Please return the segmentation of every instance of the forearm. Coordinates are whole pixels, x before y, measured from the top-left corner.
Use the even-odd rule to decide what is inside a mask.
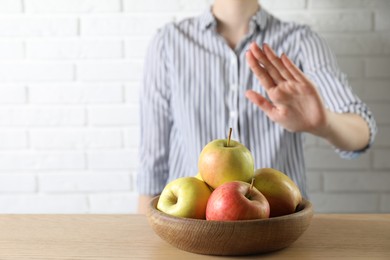
[[[338,148],[345,151],[356,151],[364,149],[369,143],[370,137],[370,131],[367,122],[360,116],[356,114],[348,113],[335,113],[327,110],[327,122],[326,127],[322,128],[318,132],[314,134],[323,138],[329,142],[329,143]]]

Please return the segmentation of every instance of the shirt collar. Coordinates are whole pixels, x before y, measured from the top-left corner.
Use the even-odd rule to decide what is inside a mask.
[[[216,20],[213,14],[212,15],[211,6],[210,8],[198,17],[199,24],[201,29],[206,30],[211,28],[216,25]],[[264,30],[266,27],[269,14],[264,8],[260,8],[251,19],[260,30]]]

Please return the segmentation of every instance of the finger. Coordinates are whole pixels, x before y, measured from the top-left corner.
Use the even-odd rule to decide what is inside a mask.
[[[280,58],[279,58],[268,44],[264,44],[263,47],[264,52],[269,61],[273,64],[283,78],[287,80],[290,80],[294,79],[290,72],[288,70],[283,63]]]
[[[286,56],[288,55],[282,54],[281,59],[282,62],[287,69],[296,80],[300,82],[304,82],[306,81],[306,77],[302,71]]]
[[[267,115],[273,112],[274,107],[267,99],[260,94],[252,90],[247,90],[245,94],[248,99],[253,103],[263,110]]]
[[[267,71],[270,75],[275,83],[276,84],[280,83],[280,82],[284,81],[284,79],[280,74],[276,68],[269,60],[266,56],[265,54],[259,47],[256,43],[252,43],[250,47],[250,49],[252,52],[254,56],[260,64],[262,64]]]
[[[256,76],[257,78],[267,91],[268,90],[273,87],[275,86],[275,84],[273,80],[266,70],[260,66],[260,65],[256,59],[250,49],[246,54],[247,61],[251,69]]]

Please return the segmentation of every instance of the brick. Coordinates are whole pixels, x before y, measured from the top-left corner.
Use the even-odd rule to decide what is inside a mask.
[[[309,192],[309,193],[323,191],[323,177],[321,172],[312,171],[308,171],[306,175],[307,177],[307,185]]]
[[[117,169],[124,169],[131,170],[137,168],[138,164],[138,151],[134,149],[128,149],[124,150],[100,151],[87,151],[87,163],[89,169],[96,169],[105,170],[112,169],[110,170]]]
[[[388,54],[386,55],[390,54],[390,35],[388,34],[382,34],[381,37],[382,41],[383,39],[384,49],[384,54]]]
[[[334,193],[330,194],[328,193],[312,193],[311,196],[311,202],[313,203],[315,212],[320,213],[374,213],[378,211],[379,197],[377,194],[367,193]]]
[[[26,12],[39,13],[87,13],[110,12],[119,12],[121,8],[120,0],[65,0],[58,0],[54,1],[50,0],[25,0],[25,8]]]
[[[390,126],[380,126],[375,139],[375,147],[385,147],[390,148]]]
[[[123,0],[124,8],[125,12],[159,12],[157,13],[165,12],[169,12],[192,11],[201,11],[205,9],[210,5],[211,1],[207,0],[195,1],[197,2],[182,0],[166,0],[162,1],[148,0],[141,1],[133,0]]]
[[[25,192],[35,192],[36,190],[36,183],[35,176],[31,174],[0,174],[0,192],[3,193]]]
[[[140,132],[140,128],[138,125],[136,126],[127,127],[123,129],[124,135],[124,146],[127,148],[132,148],[137,149],[139,146]]]
[[[268,10],[281,9],[285,9],[289,10],[294,9],[305,9],[306,7],[306,0],[261,0],[261,6]]]
[[[390,150],[382,149],[375,149],[373,153],[373,165],[374,169],[386,170],[390,169],[390,159],[389,161],[390,155]]]
[[[137,179],[138,169],[135,169],[130,172],[131,178],[131,185],[132,189],[130,190],[134,191],[137,191],[137,181],[136,181]]]
[[[209,9],[212,4],[213,4],[214,0],[201,0],[195,1],[179,0],[179,7],[180,5],[179,11],[184,12],[191,13],[189,12],[194,12],[193,16],[194,15],[196,15]]]
[[[123,0],[124,10],[127,12],[175,12],[180,11],[180,0],[170,0],[160,1],[146,0],[142,1],[132,0]]]
[[[364,73],[364,62],[362,59],[356,58],[338,57],[337,61],[342,71],[342,72],[346,74],[348,78],[361,78],[361,77]]]
[[[30,130],[30,137],[31,147],[35,149],[70,149],[74,150],[89,149],[118,148],[122,147],[122,134],[121,130],[95,129],[87,129],[50,129]]]
[[[77,18],[61,17],[40,17],[30,16],[10,17],[2,16],[0,19],[0,37],[23,37],[46,36],[76,36],[78,33],[78,23]]]
[[[119,191],[128,191],[131,189],[130,184],[130,177],[129,173],[119,173],[111,172],[103,174],[101,173],[92,173],[74,172],[65,173],[55,174],[54,173],[42,174],[39,175],[39,183],[40,191],[51,193],[64,192],[96,192]]]
[[[156,30],[165,24],[173,20],[173,15],[169,14],[164,15],[158,14],[134,14],[130,15],[126,14],[127,15],[112,15],[86,16],[81,18],[81,35],[84,36],[143,36],[149,36],[157,31]]]
[[[0,205],[3,205],[0,208],[0,213],[5,214],[67,214],[80,213],[78,214],[86,213],[88,210],[87,197],[84,195],[75,195],[71,194],[63,195],[51,195],[37,194],[35,195],[4,195],[0,196]]]
[[[125,84],[125,99],[126,103],[137,104],[139,103],[139,94],[142,83],[140,82],[130,82]]]
[[[370,158],[368,153],[361,155],[358,159],[350,160],[340,158],[338,154],[330,148],[314,147],[310,147],[305,150],[306,164],[309,170],[316,170],[321,169],[325,170],[334,169],[340,169],[344,170],[353,169],[359,169],[359,170],[368,168],[370,164]]]
[[[139,61],[101,61],[97,62],[81,62],[77,64],[77,79],[81,80],[92,81],[114,81],[125,80],[123,81],[132,80],[139,80],[142,76],[143,63]]]
[[[390,119],[389,114],[390,108],[390,104],[375,102],[374,103],[368,102],[368,105],[373,114],[377,124],[381,125],[382,124],[390,124]]]
[[[18,40],[1,40],[0,43],[0,59],[11,59],[15,60],[16,59],[20,59],[24,58],[24,47],[23,42],[22,42]]]
[[[381,77],[390,78],[390,59],[388,58],[368,58],[370,59],[366,59],[365,66],[365,75],[368,77]]]
[[[62,81],[60,80],[69,81],[74,79],[74,71],[73,64],[69,63],[47,62],[35,62],[28,61],[24,62],[14,62],[0,63],[0,81],[9,81],[13,82],[22,81],[51,81],[55,80]]]
[[[55,170],[62,169],[60,170],[71,169],[85,169],[85,160],[83,152],[39,152],[35,151],[17,152],[12,152],[0,152],[0,158],[3,158],[0,161],[0,170]]]
[[[373,34],[369,34],[347,35],[336,35],[332,34],[324,35],[324,37],[332,50],[337,55],[354,55],[358,56],[363,55],[367,55],[382,54],[384,50],[386,43],[385,39],[381,35]]]
[[[96,194],[89,194],[89,202],[90,208],[89,213],[102,213],[106,214],[108,213],[113,214],[111,213],[118,214],[128,214],[137,213],[138,201],[138,195],[133,192],[129,192],[125,193],[118,193]]]
[[[358,93],[359,97],[365,101],[368,101],[374,103],[373,101],[390,101],[390,87],[388,81],[389,80],[381,79],[374,79],[370,80],[366,79],[364,80],[359,80],[359,82],[351,82],[351,85],[356,86],[357,86],[361,89]]]
[[[70,84],[66,83],[64,84],[30,84],[28,89],[29,93],[29,100],[31,103],[48,104],[84,104],[117,103],[122,103],[124,99],[122,85],[117,83],[86,83]]]
[[[122,44],[121,40],[89,39],[82,40],[80,39],[75,40],[63,39],[37,40],[28,40],[26,46],[26,54],[27,58],[34,59],[86,59],[109,58],[113,59],[122,57]]]
[[[18,13],[22,12],[22,1],[20,0],[0,0],[0,13]]]
[[[95,126],[105,126],[107,125],[112,126],[122,126],[137,125],[139,122],[139,110],[138,106],[132,105],[121,106],[117,106],[111,105],[113,106],[96,106],[87,108],[88,114],[88,124]]]
[[[27,148],[28,146],[27,134],[26,131],[22,130],[7,129],[5,130],[0,130],[0,149],[20,149]]]
[[[149,38],[151,37],[133,37],[129,38],[126,38],[124,46],[125,48],[125,56],[129,58],[133,58],[142,59],[144,58],[151,39]]]
[[[317,147],[320,147],[326,149],[331,150],[333,151],[334,149],[328,141],[323,138],[318,138],[317,145]]]
[[[318,142],[318,140],[319,138],[311,134],[304,134],[304,143],[305,147],[316,146]]]
[[[26,101],[26,97],[27,93],[26,92],[26,88],[22,85],[2,85],[0,88],[0,104],[18,104],[25,103]]]
[[[372,17],[372,13],[367,11],[301,11],[293,12],[281,11],[277,11],[273,13],[278,17],[284,20],[290,21],[294,21],[300,24],[306,24],[310,26],[313,30],[321,33],[328,32],[367,32],[372,30],[373,26]]]
[[[385,32],[389,32],[390,30],[390,22],[389,11],[387,10],[376,10],[375,13],[375,31]]]
[[[181,12],[175,13],[174,18],[173,16],[172,21],[177,22],[179,22],[186,19],[198,16],[205,12],[206,10],[205,8],[204,10],[196,12]]]
[[[374,172],[370,171],[366,172],[361,172],[356,171],[352,172],[325,172],[323,176],[324,176],[325,191],[330,192],[345,192],[349,191],[362,192],[370,192],[390,191],[390,186],[388,185],[390,182],[390,174],[385,172]]]
[[[390,194],[381,194],[380,199],[380,212],[385,213],[390,213]]]
[[[69,107],[64,108],[52,107],[29,107],[18,107],[0,108],[0,126],[80,126],[85,124],[85,114],[83,108]]]
[[[349,84],[353,91],[358,97],[363,98],[363,96],[365,89],[367,86],[367,84],[360,78],[355,78],[353,79],[349,79]]]
[[[376,8],[390,8],[390,2],[387,0],[309,0],[309,7],[312,8],[324,9],[329,8],[335,9],[348,8],[359,8],[363,9]]]

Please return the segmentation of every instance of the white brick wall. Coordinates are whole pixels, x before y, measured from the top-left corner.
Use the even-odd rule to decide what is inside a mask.
[[[146,48],[156,29],[164,23],[200,13],[208,7],[212,0],[191,1],[183,0],[0,0],[0,213],[132,213],[136,211],[137,194],[134,190],[139,138],[138,91]],[[340,65],[348,75],[355,91],[372,109],[379,125],[377,140],[371,151],[356,160],[341,160],[324,141],[308,136],[306,146],[309,192],[317,212],[390,212],[390,0],[259,0],[266,8],[281,18],[309,24],[327,40],[337,56]]]
[[[26,42],[26,57],[29,59],[56,60],[64,60],[68,59],[72,60],[81,59],[118,59],[122,58],[122,42],[118,39],[106,40],[108,39],[49,39],[33,39]]]
[[[121,0],[54,0],[56,1],[48,0],[24,0],[26,13],[88,13],[115,12],[119,12],[121,8]]]

